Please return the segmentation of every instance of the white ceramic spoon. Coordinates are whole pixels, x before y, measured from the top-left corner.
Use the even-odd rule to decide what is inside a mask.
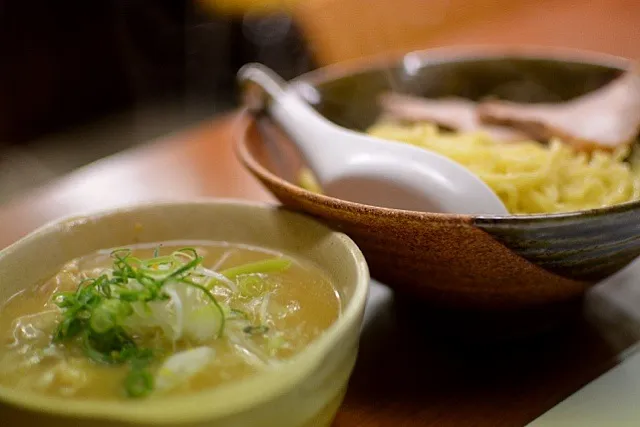
[[[463,166],[439,154],[403,143],[387,141],[337,126],[320,115],[275,73],[261,64],[247,64],[238,73],[238,78],[245,90],[245,101],[252,110],[267,108],[269,113],[298,147],[326,194],[341,199],[382,207],[430,212],[469,214],[493,214],[504,215],[508,213],[504,205],[498,197],[485,183]],[[259,89],[260,96],[255,97],[255,84]]]

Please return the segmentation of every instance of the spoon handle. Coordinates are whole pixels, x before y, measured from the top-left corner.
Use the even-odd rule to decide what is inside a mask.
[[[270,115],[297,145],[308,164],[321,181],[330,173],[329,169],[337,167],[346,151],[354,147],[342,147],[338,150],[334,141],[339,139],[341,131],[334,125],[320,114],[293,90],[289,89],[287,83],[272,70],[261,64],[252,63],[244,66],[238,71],[238,79],[241,85],[244,99],[244,103],[251,112],[259,114],[268,111]]]
[[[287,89],[287,83],[275,72],[262,64],[252,63],[244,66],[238,71],[238,78],[243,90],[244,103],[252,112],[257,113],[269,109],[271,113],[278,116],[279,121],[286,127],[299,127],[320,126],[324,127],[331,126],[330,122],[323,117],[293,91]]]
[[[237,74],[238,81],[241,86],[244,104],[254,113],[259,113],[266,110],[271,100],[280,100],[284,97],[286,89],[286,82],[278,75],[274,71],[263,65],[258,63],[250,63],[241,67]]]

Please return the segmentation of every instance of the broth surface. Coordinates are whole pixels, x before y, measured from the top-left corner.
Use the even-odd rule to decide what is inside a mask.
[[[222,308],[221,316],[200,289],[167,281],[163,288],[163,301],[149,303],[150,310],[138,302],[125,304],[133,307],[133,314],[126,318],[125,327],[138,347],[153,350],[154,356],[149,365],[154,385],[150,397],[194,392],[242,379],[263,369],[273,369],[303,349],[333,323],[340,314],[340,298],[327,276],[312,264],[261,248],[217,242],[177,242],[129,247],[132,259],[145,260],[168,256],[187,246],[193,248],[202,259],[202,277],[194,273],[189,280],[205,284]],[[122,390],[135,361],[115,364],[99,363],[88,357],[79,337],[60,342],[54,339],[63,318],[62,309],[54,302],[59,292],[74,293],[83,279],[92,280],[106,273],[113,262],[112,250],[104,250],[69,262],[52,278],[44,283],[15,295],[0,310],[0,385],[66,397],[102,399],[126,399],[128,394]],[[285,269],[276,269],[268,260],[275,260],[276,267],[287,261],[291,261]],[[190,255],[186,252],[177,254],[186,264]],[[249,270],[232,270],[249,262]],[[262,267],[264,272],[249,272],[254,267]],[[223,273],[230,278],[217,279]],[[264,265],[254,263],[266,261]]]

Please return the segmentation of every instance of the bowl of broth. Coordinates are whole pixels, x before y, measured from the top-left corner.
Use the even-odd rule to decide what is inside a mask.
[[[146,425],[191,426],[329,426],[342,400],[357,354],[359,333],[368,290],[368,268],[357,246],[346,236],[304,216],[273,206],[223,200],[179,203],[157,203],[68,218],[49,224],[0,252],[0,269],[3,273],[0,301],[0,412],[7,425],[87,426]]]
[[[579,134],[542,141],[542,134],[557,130],[542,119],[513,121],[521,126],[506,126],[508,120],[479,123],[475,110],[471,118],[469,108],[509,107],[508,113],[538,114],[541,106],[544,115],[569,105],[579,112],[587,111],[594,93],[602,100],[637,91],[637,75],[631,74],[631,61],[602,54],[559,49],[462,47],[412,52],[398,57],[370,59],[325,67],[291,81],[287,90],[295,91],[328,120],[347,129],[365,132],[393,143],[406,143],[436,151],[469,168],[495,190],[510,211],[510,215],[476,215],[415,211],[368,205],[323,194],[289,136],[267,115],[244,114],[243,126],[237,137],[237,154],[243,163],[285,206],[308,213],[352,237],[366,256],[373,276],[401,293],[435,307],[477,313],[480,320],[499,312],[514,315],[539,313],[534,323],[544,323],[552,317],[548,312],[563,313],[567,305],[573,306],[592,285],[622,269],[640,255],[640,168],[637,138],[638,98],[621,100],[626,110],[616,103],[601,115],[622,129],[597,147],[580,133],[589,123],[571,129]],[[619,117],[636,117],[632,123],[618,123],[612,111],[621,111]],[[625,83],[630,90],[619,90]]]

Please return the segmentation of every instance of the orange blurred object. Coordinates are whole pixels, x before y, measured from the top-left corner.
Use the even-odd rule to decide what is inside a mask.
[[[306,0],[298,3],[294,11],[295,18],[319,63],[324,65],[351,59],[383,53],[398,52],[425,48],[433,45],[430,41],[435,37],[446,33],[455,32],[475,23],[490,20],[495,16],[507,13],[527,2],[540,3],[536,0],[392,0]]]
[[[206,8],[225,14],[237,14],[241,15],[247,13],[270,13],[280,11],[290,11],[300,0],[200,0],[201,4]]]
[[[379,54],[403,52],[440,46],[477,44],[508,45],[528,44],[593,50],[619,55],[638,58],[640,3],[636,0],[424,0],[305,0],[297,3],[293,11],[294,17],[319,64],[324,65]]]
[[[638,58],[640,3],[636,0],[489,0],[199,0],[210,10],[233,14],[268,14],[278,11],[291,15],[319,66],[375,55],[397,53],[440,46],[480,44],[489,45],[522,45],[557,46],[599,51],[622,56]]]

